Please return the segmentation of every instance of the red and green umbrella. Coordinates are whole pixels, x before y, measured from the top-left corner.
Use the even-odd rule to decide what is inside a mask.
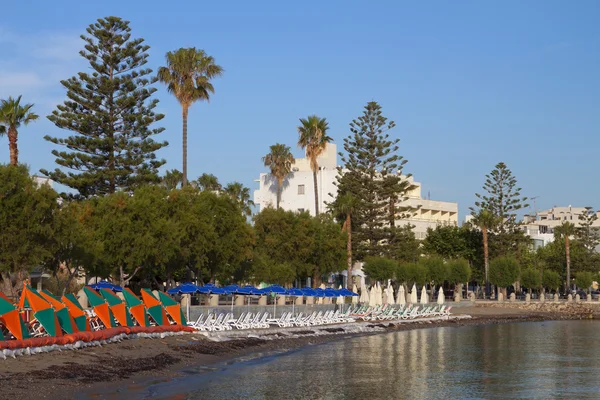
[[[184,315],[182,310],[180,304],[174,300],[164,292],[158,292],[160,300],[166,311],[177,324],[186,326],[187,322]]]
[[[28,308],[32,309],[34,318],[38,321],[49,336],[58,337],[62,336],[62,331],[61,326],[55,311],[49,302],[45,299],[35,290],[28,285],[24,284],[19,304],[21,309]]]
[[[91,331],[89,320],[87,315],[84,311],[79,302],[73,294],[64,294],[61,299],[68,309],[70,314],[78,327],[79,331]]]
[[[15,338],[20,340],[27,339],[30,337],[24,323],[18,310],[10,301],[7,297],[2,294],[0,297],[0,321]]]
[[[157,325],[170,325],[168,318],[164,309],[162,305],[159,300],[155,298],[151,291],[148,289],[142,289],[141,293],[143,301],[151,318],[154,320]]]
[[[53,307],[60,325],[64,332],[71,334],[79,331],[79,330],[74,320],[68,310],[67,306],[53,296],[45,291],[40,291],[42,292],[38,292],[40,296],[46,300]]]
[[[146,327],[150,325],[144,304],[129,288],[125,288],[122,292],[126,303],[129,308],[130,313],[140,326]]]
[[[110,309],[118,322],[122,326],[134,326],[131,316],[127,309],[126,304],[109,289],[100,289],[100,293],[109,305]]]
[[[108,304],[95,290],[91,288],[86,286],[84,290],[88,298],[88,300],[94,312],[106,328],[111,328],[116,327],[113,314],[110,309]]]

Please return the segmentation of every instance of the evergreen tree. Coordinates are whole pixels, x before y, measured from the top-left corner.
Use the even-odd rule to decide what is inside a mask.
[[[356,259],[361,260],[368,256],[391,255],[394,251],[393,247],[398,246],[403,240],[394,240],[398,232],[395,224],[398,219],[406,219],[413,211],[409,208],[399,206],[413,186],[401,172],[406,162],[397,152],[399,139],[391,139],[388,132],[396,124],[382,115],[381,106],[375,102],[369,102],[365,107],[362,115],[350,123],[351,135],[344,140],[345,155],[340,153],[344,167],[338,167],[338,175],[336,184],[338,188],[338,196],[343,196],[348,193],[359,200],[353,217],[355,229],[352,238]]]
[[[585,211],[579,215],[579,223],[580,227],[577,231],[577,236],[581,241],[587,250],[591,257],[595,251],[595,249],[600,243],[600,235],[597,228],[593,226],[598,218],[597,213],[590,207],[585,207]]]
[[[147,62],[149,48],[142,39],[132,39],[129,22],[113,16],[98,20],[87,28],[88,36],[80,36],[87,43],[80,53],[89,63],[92,73],[83,72],[61,83],[67,90],[68,99],[47,118],[59,128],[73,131],[75,135],[65,138],[45,137],[49,142],[66,147],[65,151],[52,151],[58,165],[71,171],[66,172],[58,168],[53,171],[41,171],[56,181],[77,190],[82,197],[113,193],[118,190],[129,190],[144,183],[159,182],[158,169],[166,161],[156,159],[155,152],[168,143],[153,141],[153,136],[162,132],[165,128],[154,128],[153,124],[164,116],[153,112],[159,100],[151,98],[156,89],[152,86],[157,80],[151,76],[152,70],[144,67]]]

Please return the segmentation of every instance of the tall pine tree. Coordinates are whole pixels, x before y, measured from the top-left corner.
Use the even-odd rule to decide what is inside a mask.
[[[83,72],[60,83],[67,89],[68,99],[47,118],[60,128],[72,131],[74,135],[66,138],[44,137],[50,142],[67,148],[63,151],[53,150],[57,165],[71,171],[66,172],[58,168],[53,171],[41,171],[59,183],[77,190],[80,196],[87,197],[127,190],[146,183],[159,182],[158,168],[166,162],[156,158],[155,152],[168,143],[155,141],[152,137],[162,132],[165,128],[154,128],[153,124],[165,116],[153,112],[159,100],[151,98],[156,89],[152,85],[158,80],[152,75],[152,70],[144,67],[147,62],[149,47],[142,38],[132,39],[128,21],[112,16],[98,21],[87,28],[88,36],[80,36],[87,43],[80,53],[89,63],[92,73]]]
[[[405,232],[406,228],[396,228],[396,221],[407,218],[414,211],[408,207],[400,206],[413,186],[402,173],[403,167],[407,161],[397,154],[399,139],[391,139],[388,131],[395,127],[395,123],[383,116],[380,104],[370,101],[365,107],[362,115],[350,123],[351,135],[344,140],[345,155],[340,153],[343,166],[338,168],[337,187],[339,200],[348,193],[357,200],[353,217],[352,245],[356,259],[362,260],[367,256],[379,256],[384,255],[393,256],[406,246],[405,240],[411,236]],[[401,235],[397,235],[398,229],[402,229]],[[332,208],[337,208],[334,200]]]

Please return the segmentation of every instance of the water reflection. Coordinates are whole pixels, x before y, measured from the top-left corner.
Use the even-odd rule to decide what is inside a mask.
[[[169,398],[174,395],[184,393],[191,399],[237,399],[242,398],[265,399],[380,399],[401,398],[424,399],[459,398],[562,398],[575,395],[579,398],[597,398],[600,387],[598,380],[600,368],[594,360],[600,348],[600,338],[595,334],[600,326],[597,322],[581,321],[529,323],[418,330],[347,339],[311,347],[282,356],[227,367],[224,371],[206,373],[181,379],[172,385],[151,387],[148,393],[159,398]]]

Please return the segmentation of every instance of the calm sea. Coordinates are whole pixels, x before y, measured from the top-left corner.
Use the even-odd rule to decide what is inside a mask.
[[[516,398],[540,399],[557,398],[600,399],[600,321],[561,321],[560,322],[520,323],[452,328],[439,328],[389,333],[372,336],[348,338],[287,353],[256,358],[229,365],[222,365],[212,371],[187,371],[187,376],[173,380],[149,384],[140,390],[128,393],[119,392],[127,398],[192,399],[405,399],[448,399],[469,398],[473,399]]]

